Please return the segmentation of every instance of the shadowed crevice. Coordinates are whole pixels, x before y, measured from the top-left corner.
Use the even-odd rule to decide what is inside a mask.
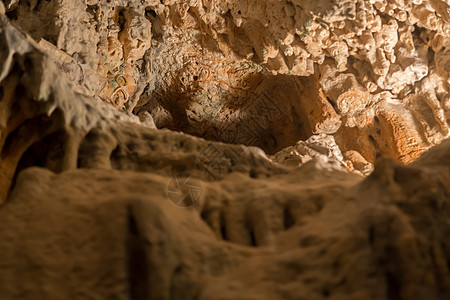
[[[146,253],[144,240],[140,236],[138,227],[131,206],[128,209],[128,234],[126,242],[127,258],[126,257],[127,266],[128,280],[130,299],[150,299],[150,285],[148,263],[148,259]]]

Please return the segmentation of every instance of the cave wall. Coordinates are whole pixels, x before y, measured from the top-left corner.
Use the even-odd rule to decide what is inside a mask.
[[[448,137],[449,101],[449,4],[445,1],[359,1],[355,0],[337,1],[146,1],[13,1],[6,2],[7,15],[41,44],[44,49],[59,59],[59,64],[83,93],[97,96],[118,108],[132,112],[144,120],[153,118],[157,127],[178,130],[212,140],[257,146],[272,154],[314,134],[332,134],[344,154],[356,152],[372,164],[378,154],[388,155],[406,164],[416,159],[427,149]]]
[[[197,29],[209,54],[193,58],[199,61],[211,54],[221,58],[213,65],[226,71],[212,71],[211,82],[234,82],[240,97],[228,88],[218,93],[208,89],[207,96],[234,105],[266,126],[253,133],[274,135],[279,144],[266,144],[260,135],[253,141],[276,152],[283,143],[292,144],[271,157],[250,143],[242,126],[256,121],[237,113],[242,123],[230,122],[239,129],[224,131],[227,143],[207,140],[171,130],[154,128],[158,125],[201,135],[192,121],[207,104],[196,105],[194,89],[214,88],[214,84],[196,85],[188,81],[186,90],[167,78],[199,81],[200,76],[165,62],[187,54],[174,48],[177,55],[156,55],[162,71],[165,63],[168,76],[159,78],[139,69],[139,63],[125,66],[115,89],[111,85],[112,72],[90,66],[88,57],[97,57],[100,50],[77,43],[97,36],[64,27],[84,28],[83,13],[97,12],[102,6],[93,1],[80,6],[68,1],[0,1],[0,294],[2,299],[305,299],[442,300],[450,296],[450,210],[450,145],[444,129],[438,122],[439,113],[446,112],[447,87],[445,46],[427,58],[428,74],[397,94],[385,87],[370,91],[362,89],[361,77],[349,67],[348,60],[365,60],[354,55],[347,59],[347,70],[328,58],[313,63],[311,74],[290,74],[272,61],[278,60],[277,48],[269,49],[270,58],[261,47],[249,58],[244,46],[232,48],[241,38],[216,35],[220,15],[233,15],[228,2],[203,6],[199,13],[205,19]],[[276,7],[302,7],[306,12],[294,16],[320,15],[327,24],[344,21],[343,32],[353,9],[368,2],[341,1],[334,7],[327,1],[302,4],[266,1],[263,5],[235,6],[245,25],[244,17],[265,23],[266,4],[279,22],[293,19],[279,16]],[[199,7],[199,2],[186,3],[166,2],[145,6],[141,12],[146,20],[168,14],[171,18],[149,21],[151,28],[161,26],[159,46],[165,48],[167,30],[177,31],[183,40],[189,17],[181,8]],[[397,0],[391,18],[403,18],[401,3],[407,6],[407,16],[414,16],[416,7],[431,11],[444,28],[448,5],[442,1],[404,3]],[[114,22],[131,27],[134,10],[123,2],[116,22],[112,13],[111,36],[104,41],[133,43],[129,35],[117,30]],[[123,91],[129,87],[138,96],[133,113],[119,110],[134,103],[127,101],[120,105],[111,98],[117,88]],[[26,28],[27,18],[32,20],[46,12],[50,24],[36,23],[35,28]],[[373,1],[377,12],[391,16],[391,5]],[[275,27],[262,25],[261,34],[268,39]],[[346,161],[366,177],[348,172]],[[170,77],[173,69],[193,76]],[[133,56],[131,50],[123,50],[121,59]],[[229,125],[219,113],[217,125]],[[226,72],[242,74],[223,80]],[[417,28],[429,26],[425,21],[416,21]],[[394,158],[376,157],[379,151]],[[314,29],[317,18],[306,22]],[[151,45],[144,56],[153,57]],[[434,94],[439,104],[426,99]],[[210,120],[206,128],[214,128],[214,121]],[[107,66],[118,63],[106,58]],[[354,68],[369,73],[371,68]],[[189,105],[175,105],[180,99]],[[247,97],[250,90],[256,97]]]

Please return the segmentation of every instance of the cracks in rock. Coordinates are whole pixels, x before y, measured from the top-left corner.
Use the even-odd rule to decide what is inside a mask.
[[[220,231],[220,238],[225,241],[228,241],[229,239],[227,233],[227,225],[226,221],[225,214],[222,210],[220,213],[219,225]]]
[[[230,206],[224,204],[219,208],[203,208],[200,215],[201,218],[213,232],[217,238],[223,241],[250,247],[264,247],[272,244],[274,236],[290,229],[297,224],[296,220],[297,218],[292,209],[286,204],[284,208],[278,207],[278,204],[263,204],[262,207],[250,205],[243,200],[243,204],[234,204]],[[254,212],[262,209],[266,205],[270,207],[269,211],[278,212],[272,214],[268,211]],[[270,201],[269,199],[261,199],[260,201]],[[242,200],[237,200],[238,203]]]
[[[150,272],[147,254],[148,249],[144,239],[141,236],[137,222],[133,211],[134,207],[130,206],[128,208],[128,217],[127,224],[128,226],[126,244],[125,242],[126,252],[127,276],[130,299],[151,299]]]
[[[11,20],[16,21],[14,20],[18,20],[19,16],[19,12],[16,10],[11,10],[13,11],[6,12],[6,16]]]
[[[249,246],[253,247],[257,247],[258,245],[253,226],[250,222],[247,222],[247,227],[249,238]]]
[[[385,273],[385,277],[387,289],[387,295],[386,295],[389,300],[399,300],[404,299],[401,295],[401,286],[399,281],[394,273],[388,271]]]
[[[283,219],[284,229],[287,230],[291,228],[291,227],[295,225],[295,220],[289,207],[287,206],[286,206],[283,211]]]
[[[41,10],[42,6],[43,6],[43,2],[49,2],[52,0],[30,0],[30,9],[34,11],[38,11]],[[34,8],[33,6],[34,4]]]
[[[163,27],[163,23],[161,19],[153,8],[149,6],[145,10],[145,16],[151,24],[152,39],[153,39],[158,42],[163,42],[163,36],[164,32]]]

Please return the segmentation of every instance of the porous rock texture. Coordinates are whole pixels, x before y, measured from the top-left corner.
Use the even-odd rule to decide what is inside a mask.
[[[182,1],[178,0],[148,1],[106,0],[49,1],[37,0],[30,1],[8,0],[5,4],[8,16],[53,55],[81,92],[97,96],[144,119],[153,118],[157,127],[182,131],[211,140],[257,146],[272,154],[316,134],[332,134],[342,153],[355,153],[371,164],[381,152],[403,163],[412,162],[426,150],[449,136],[450,100],[449,92],[450,23],[449,2],[445,0],[338,0],[299,1],[273,0]]]
[[[449,1],[213,1],[31,1],[8,0],[0,2],[0,299],[306,299],[440,300],[450,298],[450,140],[443,141],[448,135]]]

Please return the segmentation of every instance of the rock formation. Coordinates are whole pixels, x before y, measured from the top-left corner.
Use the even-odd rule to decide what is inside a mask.
[[[449,75],[449,5],[445,0],[423,1],[382,0],[300,1],[124,1],[27,1],[9,0],[6,4],[7,15],[41,44],[45,51],[56,57],[61,67],[83,93],[101,98],[117,107],[146,118],[153,117],[158,128],[170,128],[212,140],[258,146],[272,154],[314,134],[333,134],[342,152],[355,151],[371,164],[380,152],[389,155],[402,162],[411,162],[427,149],[449,136],[450,97],[448,93]]]
[[[450,151],[449,131],[450,107],[450,2],[442,0],[239,1],[1,0],[0,9],[0,299],[340,299],[433,300],[450,299]]]

